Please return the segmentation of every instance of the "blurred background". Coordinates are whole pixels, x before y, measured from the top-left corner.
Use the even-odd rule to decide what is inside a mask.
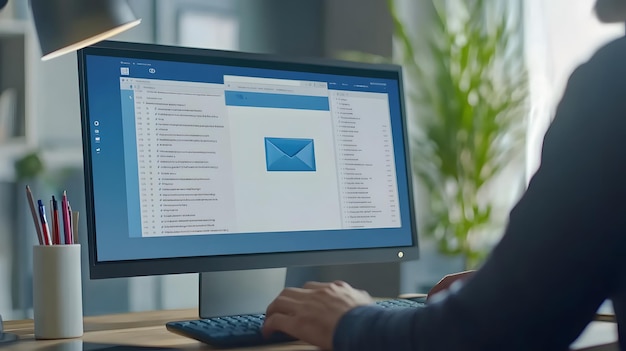
[[[502,233],[509,211],[539,164],[541,141],[570,73],[601,45],[625,33],[623,24],[609,25],[599,23],[593,13],[593,0],[460,1],[450,0],[128,0],[136,15],[144,20],[141,25],[113,39],[117,40],[278,54],[294,57],[324,57],[403,64],[414,171],[416,209],[421,247],[419,261],[405,263],[312,267],[289,269],[287,284],[296,286],[307,280],[343,279],[378,296],[392,296],[407,292],[426,292],[444,274],[478,266]],[[74,209],[85,213],[77,61],[73,54],[45,62],[41,61],[27,0],[12,0],[0,13],[0,312],[5,320],[32,316],[31,252],[35,237],[24,196],[26,183],[42,198],[67,190]],[[86,226],[83,215],[79,226],[83,250],[83,298],[85,315],[119,312],[192,307],[198,304],[197,274],[92,281],[88,277],[86,246]],[[499,155],[511,155],[484,183],[467,185],[468,170],[459,161],[468,154],[466,139],[492,146]],[[444,138],[432,138],[435,128],[451,131],[458,113],[473,113],[474,120],[503,120],[504,113],[489,115],[483,111],[493,109],[495,101],[506,110],[506,122],[487,133],[491,137],[478,141],[472,133],[481,132],[475,124],[456,129]],[[457,96],[461,107],[454,109],[440,98],[450,92]],[[445,161],[457,164],[456,174],[446,173],[435,166]],[[468,51],[488,60],[459,60]],[[469,195],[460,203],[451,203],[449,199],[459,192]],[[477,210],[468,215],[458,211],[458,207],[470,204]],[[468,75],[483,83],[474,87],[463,80]],[[484,93],[484,81],[502,94]],[[435,77],[447,78],[446,91]],[[443,106],[449,109],[442,115],[432,112]],[[494,169],[494,164],[486,163],[484,169]]]

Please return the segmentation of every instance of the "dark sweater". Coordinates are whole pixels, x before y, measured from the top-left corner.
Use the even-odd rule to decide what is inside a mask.
[[[502,239],[483,266],[457,291],[452,292],[444,299],[425,308],[406,311],[390,311],[371,306],[358,307],[347,313],[340,321],[334,336],[335,351],[400,350],[448,351],[475,350],[566,350],[592,319],[599,305],[607,298],[612,298],[619,325],[620,348],[626,351],[626,190],[626,38],[621,38],[605,46],[572,74],[554,120],[545,136],[540,167],[532,179],[526,192],[511,212],[508,225]]]

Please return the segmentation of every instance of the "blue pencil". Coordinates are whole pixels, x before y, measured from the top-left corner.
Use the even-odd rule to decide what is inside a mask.
[[[47,245],[51,245],[52,241],[50,235],[49,227],[47,221],[45,213],[45,207],[42,201],[43,200],[38,200],[39,212],[39,214],[41,222],[43,234],[46,246]]]

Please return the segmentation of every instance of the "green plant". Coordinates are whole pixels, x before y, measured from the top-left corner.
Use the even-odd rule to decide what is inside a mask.
[[[14,167],[15,165],[16,179],[20,181],[33,179],[38,176],[44,172],[44,165],[37,151],[30,153],[15,161]]]
[[[431,216],[425,226],[427,235],[434,237],[442,253],[464,255],[467,267],[473,267],[480,263],[488,251],[484,234],[502,228],[493,217],[493,199],[487,190],[503,170],[523,154],[525,121],[527,113],[527,77],[523,55],[523,41],[521,21],[521,1],[477,0],[456,1],[432,0],[435,15],[428,31],[410,32],[407,20],[399,16],[395,0],[388,0],[394,21],[396,38],[401,54],[395,61],[402,64],[407,82],[409,101],[413,114],[409,117],[418,129],[411,135],[414,172],[429,191]]]

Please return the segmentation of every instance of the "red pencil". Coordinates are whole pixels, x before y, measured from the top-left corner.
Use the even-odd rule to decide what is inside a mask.
[[[53,244],[57,245],[61,244],[60,234],[60,230],[58,212],[58,204],[53,194],[52,199],[52,211],[51,215],[52,219],[52,224]]]
[[[69,203],[68,203],[66,191],[63,192],[62,201],[62,206],[63,224],[64,230],[65,244],[73,244],[72,234],[71,229],[71,220],[69,214]]]

